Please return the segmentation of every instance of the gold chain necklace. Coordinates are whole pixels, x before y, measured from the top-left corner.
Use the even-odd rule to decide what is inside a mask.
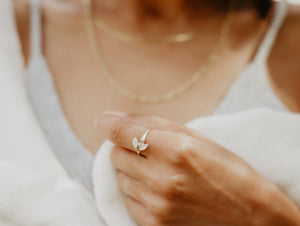
[[[224,22],[221,29],[220,35],[218,40],[203,66],[199,69],[196,72],[192,77],[177,88],[162,95],[158,96],[150,96],[140,95],[136,93],[129,90],[121,85],[114,77],[110,69],[105,62],[105,60],[100,47],[97,41],[96,34],[94,26],[92,13],[91,0],[82,0],[84,7],[84,12],[87,31],[88,38],[90,42],[92,50],[97,58],[99,64],[103,71],[105,77],[117,92],[133,101],[146,104],[155,104],[169,101],[179,96],[185,92],[190,88],[196,84],[205,74],[210,66],[215,62],[217,58],[217,54],[224,45],[226,34],[228,33],[230,26],[232,17],[232,13],[234,9],[235,5],[235,0],[230,0],[229,8]]]
[[[165,44],[180,43],[187,42],[192,40],[199,36],[201,33],[209,28],[211,24],[207,24],[207,25],[203,27],[201,31],[198,28],[197,30],[188,32],[175,34],[173,35],[169,35],[159,38],[146,38],[140,35],[131,35],[127,33],[124,33],[115,29],[110,27],[104,20],[98,17],[95,21],[96,27],[100,29],[110,35],[117,40],[127,43],[132,44],[139,44],[160,43]]]

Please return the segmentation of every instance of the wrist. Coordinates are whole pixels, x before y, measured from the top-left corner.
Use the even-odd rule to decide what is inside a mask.
[[[254,209],[253,220],[253,226],[300,226],[300,211],[298,207],[275,185],[268,181],[264,180],[261,187],[257,193],[255,200]]]

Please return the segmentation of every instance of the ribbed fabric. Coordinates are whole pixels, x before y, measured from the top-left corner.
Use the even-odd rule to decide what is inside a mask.
[[[28,85],[33,105],[41,125],[45,133],[49,140],[51,146],[57,157],[61,162],[70,176],[79,181],[91,191],[93,188],[92,175],[93,157],[87,149],[83,145],[72,129],[63,111],[53,82],[51,73],[42,54],[41,23],[39,0],[31,0],[31,58],[28,70]],[[268,84],[268,75],[266,67],[266,62],[275,39],[287,12],[287,3],[285,0],[277,3],[274,17],[272,22],[258,51],[254,60],[240,75],[216,110],[214,114],[231,113],[258,107],[267,107],[283,111],[287,111],[286,107],[280,102]]]

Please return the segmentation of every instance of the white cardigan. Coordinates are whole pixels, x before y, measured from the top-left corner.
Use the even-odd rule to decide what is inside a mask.
[[[81,185],[69,177],[64,169],[53,153],[35,115],[27,94],[24,63],[16,28],[11,0],[0,0],[0,7],[0,226],[70,226],[100,226],[104,225],[115,226],[132,226],[136,225],[125,209],[122,196],[116,184],[116,173],[109,161],[109,154],[113,144],[109,142],[104,143],[96,156],[93,171],[94,194],[92,194]],[[256,109],[232,115],[214,116],[197,119],[186,125],[199,131],[243,158],[261,174],[278,185],[296,204],[300,207],[300,115],[285,113],[280,113],[265,109]]]

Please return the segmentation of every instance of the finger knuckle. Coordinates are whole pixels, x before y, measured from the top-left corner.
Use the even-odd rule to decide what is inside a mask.
[[[157,219],[150,213],[146,215],[148,216],[147,217],[143,217],[141,225],[146,226],[161,226],[161,223],[160,225],[158,221],[157,223]]]
[[[195,142],[194,138],[187,136],[182,136],[180,140],[180,145],[178,150],[179,154],[180,155],[184,156],[188,156],[192,150],[193,150],[195,146]]]
[[[124,201],[125,207],[129,212],[131,211],[132,203],[131,199],[128,197],[126,197]]]
[[[146,222],[145,226],[161,226],[162,225],[158,219],[154,216],[150,217],[149,217]]]
[[[179,198],[183,197],[186,193],[186,185],[188,181],[187,176],[182,174],[178,175],[175,175],[171,177],[165,179],[162,185],[162,195],[167,199],[173,201],[177,200]]]
[[[128,183],[126,179],[125,174],[121,172],[120,171],[117,175],[117,183],[119,187],[122,191],[128,190]]]
[[[161,198],[162,199],[158,199],[149,206],[149,209],[153,217],[153,219],[156,222],[160,221],[160,223],[167,221],[167,220],[171,214],[173,209],[172,203],[168,200]]]
[[[178,138],[178,145],[176,145],[175,151],[172,153],[171,158],[173,164],[177,166],[183,167],[187,166],[186,165],[189,161],[194,155],[195,143],[194,138],[192,138],[188,136],[183,135]]]
[[[173,130],[178,133],[184,134],[188,133],[188,129],[184,126],[180,125],[173,125]]]
[[[165,129],[171,128],[169,127],[173,124],[172,123],[170,120],[156,116],[151,116],[150,120],[151,119],[149,122],[153,123],[154,122],[160,126],[162,128],[167,128]]]
[[[109,136],[110,140],[114,141],[113,142],[122,140],[123,136],[123,126],[119,124],[115,123],[117,124],[115,124],[111,126]]]
[[[149,219],[147,223],[147,226],[160,226],[169,225],[165,222],[167,221],[160,218],[154,217],[153,217]]]

